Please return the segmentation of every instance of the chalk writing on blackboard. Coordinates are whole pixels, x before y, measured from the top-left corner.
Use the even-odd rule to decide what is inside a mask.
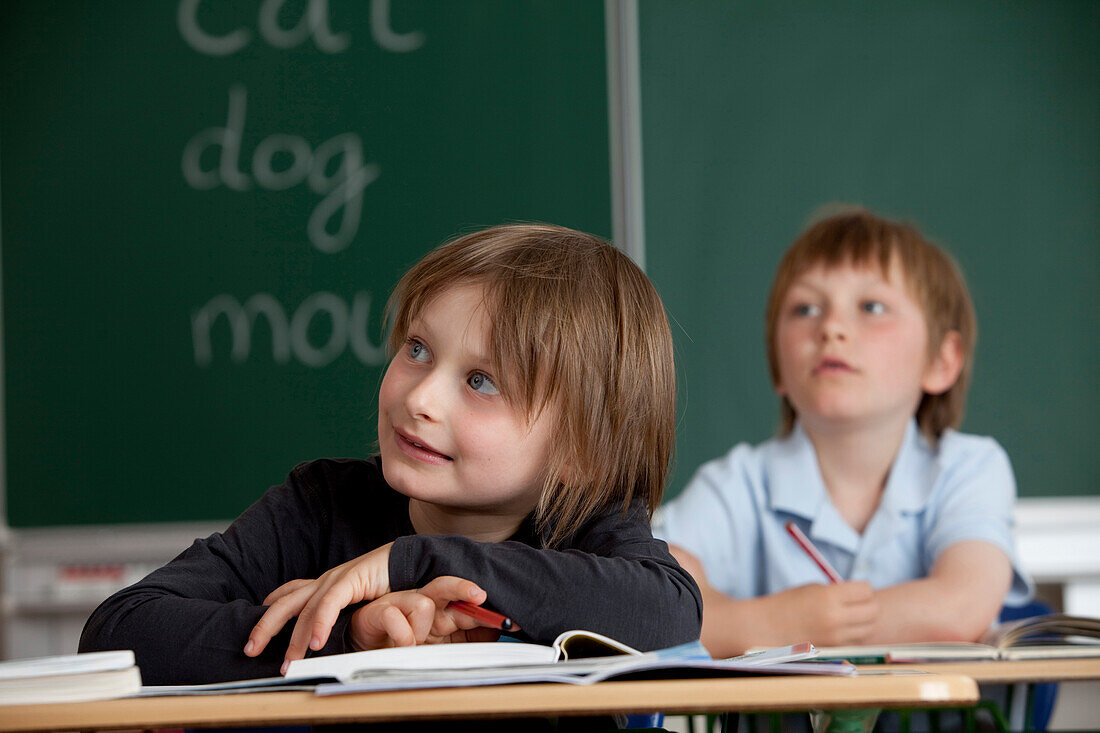
[[[368,335],[372,296],[364,292],[356,293],[350,307],[337,295],[327,292],[318,292],[307,297],[289,318],[284,308],[274,296],[266,293],[255,294],[242,303],[236,298],[223,294],[212,299],[192,315],[192,336],[196,364],[207,367],[213,360],[212,333],[218,316],[224,316],[229,328],[230,344],[229,359],[237,363],[247,361],[252,352],[253,332],[257,319],[262,316],[266,322],[271,340],[272,358],[276,363],[285,364],[293,360],[310,367],[319,368],[329,364],[349,349],[358,361],[371,367],[384,364],[386,356],[384,346],[374,344]],[[316,318],[327,319],[330,328],[325,344],[313,344],[308,337],[311,325]]]
[[[282,49],[293,48],[311,39],[320,51],[331,54],[346,51],[350,44],[350,33],[332,31],[330,22],[328,0],[309,0],[296,24],[286,29],[279,21],[286,0],[265,0],[259,8],[256,23],[261,38],[272,47]],[[242,50],[252,42],[253,35],[248,27],[239,27],[219,34],[202,26],[198,15],[203,0],[181,0],[177,14],[177,22],[181,36],[197,52],[213,56],[227,56]],[[371,0],[370,29],[373,40],[384,50],[400,53],[414,51],[424,45],[425,37],[421,31],[397,32],[390,27],[390,0]]]
[[[361,138],[353,132],[338,134],[314,148],[302,137],[285,133],[273,133],[258,143],[251,157],[250,174],[241,170],[242,156],[241,143],[246,122],[247,91],[243,85],[235,84],[229,88],[228,114],[225,125],[206,128],[192,137],[184,148],[181,164],[184,179],[195,190],[208,190],[223,185],[235,191],[244,192],[255,186],[269,190],[283,190],[305,183],[316,193],[324,197],[313,210],[306,225],[308,239],[315,248],[324,253],[338,252],[348,247],[357,233],[361,221],[363,190],[378,177],[381,170],[374,164],[364,164]],[[335,218],[336,227],[329,226]],[[208,164],[203,165],[204,153]],[[274,165],[277,157],[281,165]]]
[[[361,136],[349,130],[313,144],[302,135],[280,130],[259,132],[262,138],[252,150],[241,149],[247,125],[249,96],[245,80],[229,84],[224,125],[216,121],[192,135],[181,154],[181,175],[191,189],[205,191],[223,187],[242,194],[254,189],[281,191],[304,185],[320,197],[304,224],[307,242],[320,255],[339,253],[353,244],[363,222],[364,192],[382,173],[379,164],[365,161]],[[307,296],[292,312],[272,293],[262,292],[243,298],[226,293],[216,294],[191,312],[191,338],[195,364],[206,369],[214,362],[216,353],[225,353],[231,363],[242,363],[259,354],[253,348],[254,329],[262,317],[271,339],[271,359],[278,364],[296,363],[321,369],[348,351],[363,365],[383,365],[386,351],[367,336],[372,294],[358,291],[350,300],[325,290]],[[256,41],[284,51],[311,41],[322,54],[341,54],[352,44],[352,32],[334,28],[327,0],[307,0],[303,7],[287,10],[285,0],[263,0],[253,18],[247,16],[216,29],[203,14],[203,0],[179,0],[177,26],[182,39],[200,55],[228,58]],[[390,0],[371,0],[369,22],[371,39],[386,52],[407,53],[423,47],[426,35],[418,29],[400,33],[391,27]],[[215,341],[224,336],[229,341],[225,351],[215,348]]]

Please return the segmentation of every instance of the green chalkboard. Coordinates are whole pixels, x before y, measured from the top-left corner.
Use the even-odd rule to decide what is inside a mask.
[[[14,527],[229,518],[234,516],[301,460],[328,455],[367,455],[374,440],[383,304],[400,274],[424,252],[458,232],[511,220],[546,220],[609,236],[611,227],[604,11],[601,3],[312,0],[265,2],[7,1],[0,15],[0,218],[2,229],[6,519]]]
[[[1100,294],[1100,4],[1093,2],[753,2],[641,2],[639,19],[647,265],[674,319],[682,384],[678,461],[670,491],[679,491],[700,463],[723,453],[737,441],[759,442],[774,433],[778,402],[770,388],[763,345],[763,306],[780,255],[817,208],[829,202],[852,202],[913,223],[956,255],[969,279],[980,324],[975,377],[963,429],[996,437],[1011,454],[1021,495],[1090,495],[1100,492],[1100,378]]]

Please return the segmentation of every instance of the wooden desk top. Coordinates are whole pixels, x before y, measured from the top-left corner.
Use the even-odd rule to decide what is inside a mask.
[[[790,710],[971,705],[978,700],[977,684],[969,677],[954,674],[902,674],[859,677],[781,676],[683,680],[601,682],[595,685],[537,684],[364,693],[320,698],[309,692],[273,692],[210,696],[135,698],[82,703],[8,706],[0,707],[0,731],[103,730],[193,727],[221,725],[292,725],[297,724],[470,718],[523,717],[659,712],[680,713],[738,711],[753,712]]]
[[[866,671],[877,669],[895,670],[910,669],[940,674],[955,674],[967,676],[980,683],[1044,682],[1054,681],[1100,680],[1100,658],[1070,659],[997,661],[981,660],[953,662],[932,662],[916,664],[860,665],[858,669]]]

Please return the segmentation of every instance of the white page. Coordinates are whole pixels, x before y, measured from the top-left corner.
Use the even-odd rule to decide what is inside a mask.
[[[124,669],[135,665],[134,653],[130,649],[79,654],[54,656],[23,659],[0,662],[0,680],[20,678],[48,676],[63,674],[73,674]]]
[[[408,670],[461,669],[538,664],[555,662],[557,651],[548,646],[515,642],[473,642],[457,644],[438,644],[382,649],[310,658],[291,662],[285,676],[287,680],[332,677],[342,681],[350,680],[355,673],[370,670]]]

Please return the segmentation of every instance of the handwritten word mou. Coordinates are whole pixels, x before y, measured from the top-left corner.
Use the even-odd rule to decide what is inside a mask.
[[[207,367],[213,359],[212,333],[219,316],[225,316],[231,341],[230,359],[238,364],[247,361],[251,353],[254,329],[258,317],[263,316],[271,336],[272,359],[277,363],[286,364],[292,359],[309,367],[320,368],[334,361],[349,347],[360,363],[369,366],[383,365],[386,359],[385,346],[373,344],[367,335],[371,304],[370,293],[356,293],[350,308],[339,296],[328,292],[318,292],[306,298],[290,318],[278,300],[268,293],[257,293],[243,303],[229,295],[218,295],[192,315],[192,335],[196,364]],[[311,343],[308,336],[311,324],[318,317],[328,320],[331,328],[324,344]]]
[[[248,91],[244,81],[230,84],[224,125],[218,121],[193,135],[184,146],[180,162],[183,178],[193,190],[209,191],[222,186],[239,194],[255,189],[280,192],[303,184],[320,197],[305,223],[306,238],[314,251],[325,256],[346,250],[354,242],[363,218],[364,191],[382,174],[379,165],[365,162],[362,139],[355,131],[342,132],[315,144],[298,134],[273,130],[251,150],[243,150],[248,109]],[[315,368],[324,367],[349,350],[359,362],[373,367],[384,363],[385,351],[365,336],[370,312],[370,294],[356,292],[350,304],[334,293],[320,292],[307,296],[292,314],[270,293],[258,293],[243,300],[228,294],[217,294],[191,313],[191,327],[195,364],[207,368],[215,360],[214,334],[228,336],[227,356],[232,363],[246,362],[254,352],[251,341],[257,318],[263,317],[271,334],[273,360],[280,365],[293,361]],[[212,0],[179,0],[176,19],[180,36],[200,55],[228,59],[255,42],[283,51],[311,42],[323,54],[342,54],[351,47],[352,32],[333,28],[328,0],[266,0],[227,25],[204,27],[204,6],[213,4]],[[390,26],[390,0],[370,0],[369,27],[371,40],[386,52],[409,53],[425,45],[422,31],[396,32]],[[310,336],[324,330],[310,327],[317,317],[331,326],[322,344],[310,343]]]

